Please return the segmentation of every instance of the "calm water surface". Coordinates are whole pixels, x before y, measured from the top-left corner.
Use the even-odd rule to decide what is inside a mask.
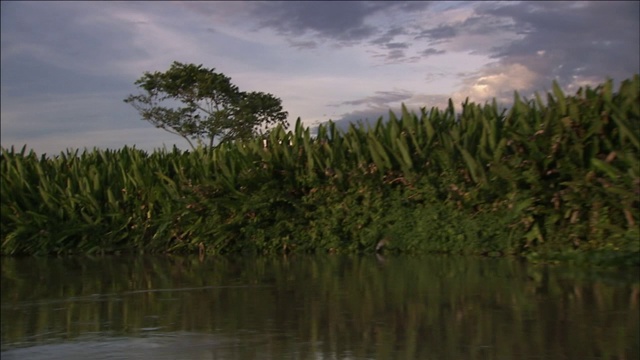
[[[150,257],[56,258],[3,258],[1,265],[1,359],[639,359],[640,351],[639,275],[637,267],[618,272],[597,272],[556,266],[529,265],[514,260],[435,256],[423,257],[380,257],[304,256],[243,258],[154,256]]]

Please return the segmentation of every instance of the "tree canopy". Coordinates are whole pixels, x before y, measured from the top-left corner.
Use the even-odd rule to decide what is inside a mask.
[[[131,104],[139,112],[143,119],[162,129],[185,138],[192,148],[196,148],[191,140],[196,140],[198,145],[207,145],[213,148],[215,139],[220,143],[231,140],[246,139],[268,131],[268,126],[281,124],[287,127],[287,112],[282,109],[281,100],[271,94],[260,92],[242,92],[231,82],[231,78],[221,73],[216,73],[214,68],[208,69],[200,65],[174,62],[166,72],[147,72],[134,83],[145,93],[137,95],[129,95],[124,101]]]

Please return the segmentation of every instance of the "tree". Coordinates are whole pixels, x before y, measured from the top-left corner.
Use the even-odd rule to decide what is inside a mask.
[[[230,78],[212,69],[207,69],[199,65],[174,62],[167,72],[145,72],[143,76],[134,83],[147,93],[127,97],[124,102],[129,103],[139,112],[143,119],[162,129],[185,138],[192,148],[196,148],[191,140],[196,140],[198,144],[213,147],[215,139],[218,143],[238,139],[246,139],[268,131],[268,126],[278,124],[288,127],[287,118],[288,113],[282,110],[281,100],[270,94],[259,92],[242,92],[232,83]]]

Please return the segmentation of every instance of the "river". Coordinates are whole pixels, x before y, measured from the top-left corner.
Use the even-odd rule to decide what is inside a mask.
[[[3,258],[1,265],[1,359],[427,359],[638,359],[640,355],[640,314],[639,309],[640,275],[637,268],[615,271],[605,271],[556,265],[534,265],[513,259],[446,256],[294,256],[270,257],[124,256],[49,258]]]

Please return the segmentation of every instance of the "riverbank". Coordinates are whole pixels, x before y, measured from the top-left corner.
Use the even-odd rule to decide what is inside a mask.
[[[610,81],[594,89],[586,88],[566,97],[556,84],[548,98],[525,101],[516,96],[512,109],[501,111],[496,104],[465,103],[459,113],[450,102],[448,109],[423,109],[419,115],[404,111],[372,126],[354,125],[344,132],[331,123],[319,127],[315,137],[299,121],[290,132],[279,126],[267,138],[224,144],[214,149],[157,151],[150,154],[134,148],[69,152],[48,158],[23,150],[2,149],[0,155],[1,255],[135,252],[158,253],[187,253],[374,252],[380,244],[381,251],[411,253],[429,252],[526,256],[532,259],[640,266],[640,141],[640,78],[637,74],[614,91]]]

